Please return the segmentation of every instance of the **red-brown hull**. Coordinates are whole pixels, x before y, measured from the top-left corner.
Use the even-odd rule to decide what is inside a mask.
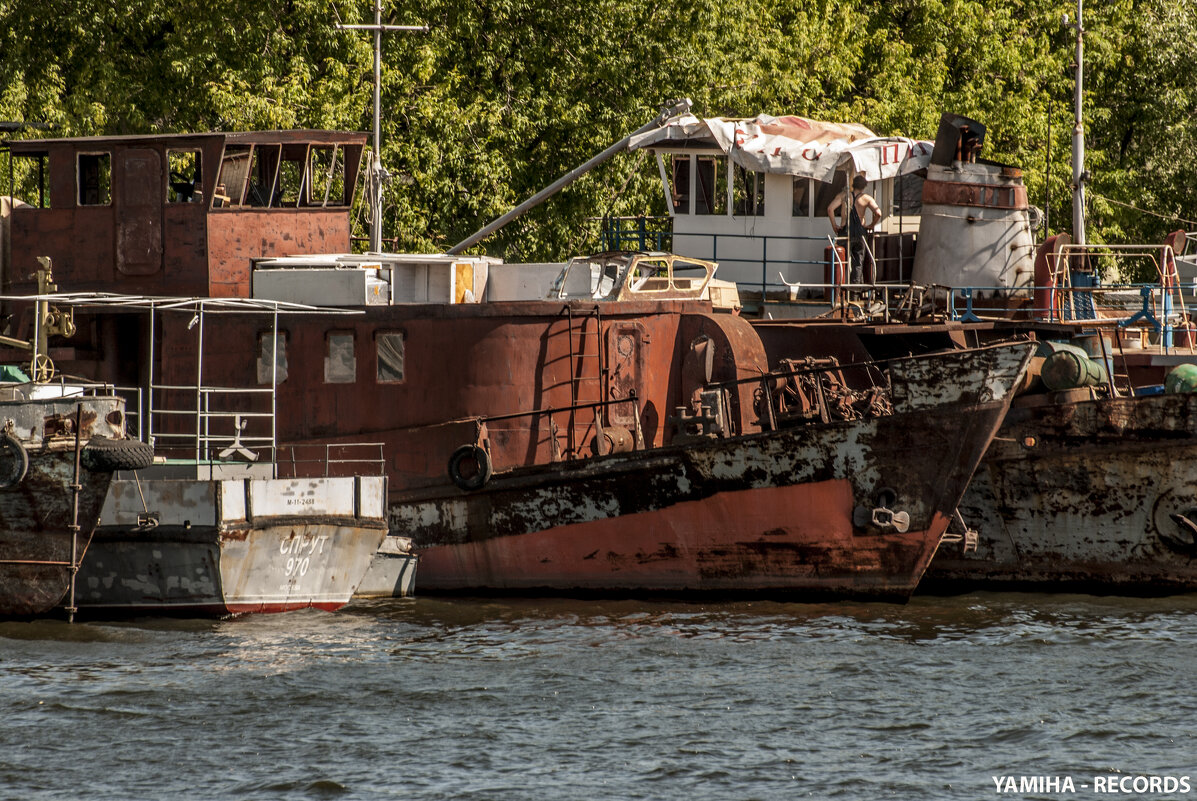
[[[727,439],[710,439],[584,461],[500,473],[479,491],[411,491],[391,497],[390,520],[392,533],[409,532],[421,556],[420,592],[501,592],[762,594],[793,599],[840,598],[905,599],[914,589],[934,554],[956,505],[1008,407],[1010,389],[1020,376],[1030,349],[1008,347],[941,357],[934,361],[892,367],[893,392],[905,411],[875,418],[803,426]],[[934,377],[943,372],[966,380],[948,383]]]
[[[842,479],[799,485],[717,493],[711,497],[650,511],[489,540],[429,547],[421,551],[421,591],[462,590],[481,587],[530,590],[570,587],[580,590],[654,592],[747,592],[826,597],[869,597],[904,599],[910,595],[931,558],[949,521],[934,513],[930,529],[868,536],[853,531],[853,491],[850,480]]]

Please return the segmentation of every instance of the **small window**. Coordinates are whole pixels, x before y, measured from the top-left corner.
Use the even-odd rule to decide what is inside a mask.
[[[91,206],[100,205],[109,205],[111,201],[111,156],[108,152],[98,154],[78,154],[78,199],[79,205]]]
[[[272,198],[278,190],[277,185],[279,158],[281,147],[276,145],[258,145],[253,147],[252,161],[243,204],[247,206],[262,207],[271,205]]]
[[[708,215],[715,214],[724,215],[727,211],[727,185],[726,162],[725,157],[707,156],[697,156],[696,160],[697,164],[697,184],[695,198],[695,214]]]
[[[167,150],[169,172],[167,197],[168,203],[203,202],[200,152],[195,150]]]
[[[311,194],[308,202],[315,206],[345,206],[345,177],[344,150],[338,146],[312,146],[310,158]]]
[[[47,154],[38,153],[36,154],[12,154],[10,164],[2,168],[4,176],[9,176],[9,166],[12,171],[12,181],[9,191],[2,193],[11,196],[35,208],[50,208],[49,170],[48,166],[49,158]]]
[[[277,338],[272,336],[270,332],[259,333],[259,348],[257,362],[257,379],[259,384],[267,385],[272,384],[272,370],[276,371],[273,381],[281,385],[288,377],[288,365],[286,348],[287,342],[287,336],[285,332],[278,332]]]
[[[377,364],[376,378],[379,383],[399,383],[404,381],[404,365],[405,345],[404,334],[399,332],[380,333],[376,338]]]
[[[670,169],[671,184],[670,189],[675,215],[690,215],[690,168],[691,164],[689,155],[674,154],[669,157],[671,162]]]
[[[832,183],[816,181],[815,210],[816,215],[826,215],[828,207],[845,188],[845,172],[837,171],[834,175]]]
[[[917,215],[921,213],[922,205],[922,192],[925,179],[916,173],[899,176],[894,182],[894,196],[893,213],[899,215]]]
[[[213,200],[213,206],[239,206],[242,201],[242,196],[249,171],[250,154],[251,148],[246,145],[230,145],[225,148],[222,158]]]
[[[328,351],[324,364],[325,383],[352,383],[356,381],[356,361],[354,349],[354,335],[350,333],[332,333],[328,335],[327,344]]]
[[[734,171],[734,182],[735,212],[736,216],[761,216],[765,215],[764,174],[747,169],[737,164]]]
[[[285,153],[279,163],[277,186],[271,198],[270,205],[277,207],[297,207],[300,203],[300,199],[307,194],[304,184],[306,152],[301,154]]]
[[[798,217],[805,218],[810,216],[811,180],[803,177],[793,177],[793,190],[792,217]]]

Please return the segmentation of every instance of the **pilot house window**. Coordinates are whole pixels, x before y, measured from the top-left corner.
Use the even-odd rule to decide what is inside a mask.
[[[108,152],[97,154],[78,154],[78,205],[109,205],[111,201],[111,156]]]
[[[169,203],[190,202],[202,202],[202,181],[200,152],[193,150],[167,150],[167,158],[169,170],[167,199]]]
[[[734,168],[733,194],[735,202],[734,211],[735,216],[763,216],[765,212],[765,173],[755,172],[737,164]]]

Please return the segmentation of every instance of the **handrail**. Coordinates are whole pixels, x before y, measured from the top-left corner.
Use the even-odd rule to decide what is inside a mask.
[[[804,259],[769,257],[771,243],[776,254],[776,243],[795,242],[823,242],[833,239],[828,235],[771,234],[722,232],[678,232],[674,230],[652,232],[643,224],[638,226],[637,230],[629,231],[609,225],[610,222],[673,222],[671,217],[646,216],[642,217],[603,217],[602,245],[605,250],[620,250],[625,240],[637,245],[636,250],[645,250],[645,242],[648,234],[659,233],[655,238],[656,249],[664,251],[664,240],[669,238],[671,247],[678,237],[710,241],[710,253],[706,255],[688,252],[682,255],[711,260],[727,265],[760,265],[762,273],[759,285],[763,296],[771,289],[780,289],[781,285],[768,282],[769,270],[780,267],[826,265],[825,259]],[[749,240],[761,242],[761,252],[758,258],[736,257],[719,257],[719,240]],[[866,239],[868,254],[874,265],[880,265],[875,252]],[[906,258],[904,253],[895,257],[887,257],[881,261]],[[889,232],[874,232],[875,235]],[[842,237],[835,241],[847,239]]]

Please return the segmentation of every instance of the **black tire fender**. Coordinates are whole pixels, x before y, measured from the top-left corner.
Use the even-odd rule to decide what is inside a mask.
[[[94,472],[103,472],[121,470],[138,470],[152,465],[154,458],[153,447],[138,440],[118,440],[94,435],[81,452],[81,463],[87,469]]]
[[[486,484],[492,476],[493,468],[489,453],[483,448],[475,444],[466,444],[456,449],[450,458],[448,467],[449,475],[454,484],[463,490],[470,491],[479,489]]]
[[[17,486],[27,474],[29,461],[27,452],[23,445],[10,433],[6,431],[0,437],[0,489],[5,489]]]

